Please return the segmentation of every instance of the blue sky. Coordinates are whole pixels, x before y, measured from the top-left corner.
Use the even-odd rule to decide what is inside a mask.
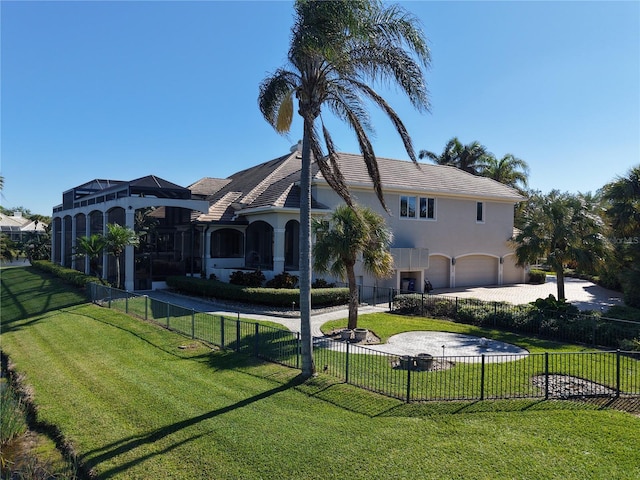
[[[131,180],[151,173],[185,187],[203,177],[223,177],[284,154],[301,136],[301,122],[295,121],[289,137],[280,136],[263,120],[257,106],[258,85],[267,75],[285,64],[293,18],[292,1],[110,2],[0,2],[1,25],[1,173],[5,180],[1,204],[7,208],[22,206],[36,213],[50,215],[53,207],[61,203],[63,191],[95,178]],[[416,148],[440,152],[451,137],[457,136],[464,144],[477,140],[498,157],[510,152],[530,164],[530,187],[544,191],[555,189],[573,192],[594,191],[640,162],[640,1],[617,2],[458,2],[417,1],[400,3],[419,18],[429,42],[433,62],[426,75],[432,111],[420,114],[394,89],[380,89],[407,125]],[[376,155],[408,160],[398,135],[383,114],[371,109]],[[353,134],[340,123],[330,122],[334,139],[340,151],[358,152]]]

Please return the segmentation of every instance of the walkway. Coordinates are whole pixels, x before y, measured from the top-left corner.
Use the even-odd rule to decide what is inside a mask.
[[[177,294],[164,290],[156,290],[147,293],[150,297],[187,308],[219,315],[234,315],[239,314],[245,319],[262,320],[278,323],[295,332],[300,332],[300,323],[299,312],[287,311],[274,312],[255,306],[209,301]],[[557,296],[556,277],[547,277],[547,283],[540,285],[524,284],[453,289],[439,289],[432,292],[437,295],[456,296],[462,298],[475,298],[486,301],[504,301],[515,304],[528,303],[538,298],[545,298],[550,294]],[[565,281],[565,292],[568,300],[582,310],[594,310],[605,309],[613,305],[622,304],[621,294],[603,288],[587,281],[567,277]],[[345,307],[311,312],[311,330],[314,337],[323,337],[320,327],[328,321],[348,318],[348,311]],[[359,314],[389,311],[386,305],[381,307],[363,306],[359,307]]]

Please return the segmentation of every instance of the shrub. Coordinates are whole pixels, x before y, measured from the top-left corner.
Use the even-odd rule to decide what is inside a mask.
[[[234,271],[230,276],[229,283],[236,285],[251,287],[261,287],[265,279],[264,274],[259,270],[244,272],[246,271]]]
[[[554,295],[550,294],[547,298],[539,298],[531,304],[545,316],[550,316],[554,317],[561,313],[574,314],[579,313],[579,309],[568,302],[565,299],[557,300]]]
[[[534,284],[544,284],[546,281],[546,272],[542,270],[535,269],[531,269],[529,273],[529,283]]]
[[[335,283],[331,283],[326,281],[325,279],[319,278],[312,283],[312,288],[316,289],[325,288],[333,288],[335,287]]]
[[[0,383],[0,444],[4,445],[14,438],[17,437],[26,431],[26,415],[24,407],[20,398],[15,392],[10,384],[3,379]]]
[[[394,312],[403,314],[408,315],[421,315],[423,303],[421,294],[399,294],[394,297]]]
[[[92,276],[84,274],[76,270],[64,267],[45,260],[32,261],[32,266],[42,271],[45,271],[57,276],[66,283],[82,288],[86,287],[89,283],[104,283],[102,279]]]
[[[167,278],[167,286],[184,293],[253,304],[260,304],[285,308],[290,308],[293,302],[299,303],[299,289],[281,289],[240,286],[215,280],[208,280],[192,277],[173,276]],[[348,304],[349,294],[348,288],[332,288],[330,289],[314,289],[311,293],[312,307],[334,306]]]
[[[281,289],[291,289],[295,288],[298,282],[298,277],[287,272],[283,272],[275,276],[272,280],[267,281],[266,286],[270,288]]]
[[[640,338],[636,338],[634,339],[624,339],[620,341],[620,349],[624,351],[640,351]]]

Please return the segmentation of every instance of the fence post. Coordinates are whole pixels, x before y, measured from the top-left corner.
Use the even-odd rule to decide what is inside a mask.
[[[414,359],[412,355],[411,357],[410,355],[409,360],[407,367],[407,378],[406,399],[406,403],[410,403],[411,380],[411,372],[413,364]]]
[[[108,304],[108,308],[111,309],[112,293],[112,289],[113,288],[109,287],[109,293]]]
[[[454,317],[457,321],[458,315],[458,297],[455,297],[455,306]]]
[[[297,344],[296,353],[296,369],[300,369],[300,361],[301,349],[300,332],[296,332],[296,346]]]
[[[128,314],[129,312],[129,307],[128,309],[129,303],[129,295],[127,291],[125,299],[125,313]]]
[[[144,295],[145,301],[145,320],[148,320],[148,299],[149,301],[148,295]]]
[[[496,327],[497,323],[497,302],[493,302],[494,304],[494,309],[493,322],[493,326]]]
[[[221,334],[221,344],[222,348],[225,348],[225,318],[224,316],[220,316]]]
[[[549,396],[549,352],[545,352],[545,400],[548,400]]]
[[[166,325],[169,330],[170,327],[170,305],[167,301],[166,306]]]
[[[345,370],[345,383],[349,384],[349,350],[350,344],[347,340],[346,345],[346,351]]]
[[[481,371],[480,400],[484,400],[484,394],[485,374],[485,354],[481,354]]]
[[[238,318],[236,321],[236,351],[239,352],[240,350],[240,340],[241,336],[240,327],[240,321]]]
[[[196,310],[192,309],[191,329],[191,338],[194,339],[195,339],[195,311]]]
[[[256,321],[255,326],[255,337],[254,348],[255,352],[254,353],[255,357],[259,357],[259,325]]]
[[[620,380],[620,371],[621,353],[620,349],[617,349],[616,354],[616,398],[619,398],[621,389]]]
[[[425,317],[424,300],[425,296],[424,291],[421,296],[421,316]]]

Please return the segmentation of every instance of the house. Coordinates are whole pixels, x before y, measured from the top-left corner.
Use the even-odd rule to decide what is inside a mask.
[[[296,148],[290,153],[234,174],[225,179],[204,178],[184,189],[152,176],[131,182],[95,181],[64,193],[62,206],[54,208],[54,259],[82,269],[73,258],[73,238],[101,230],[107,223],[116,221],[134,227],[136,211],[158,221],[144,248],[127,251],[125,282],[128,288],[142,289],[161,286],[162,276],[172,272],[209,277],[212,273],[222,280],[228,280],[230,273],[239,269],[261,269],[268,279],[284,271],[295,275],[298,270],[299,219],[301,154]],[[513,230],[514,205],[524,199],[516,191],[490,179],[474,176],[455,168],[383,158],[378,159],[388,213],[379,205],[361,155],[339,154],[338,162],[355,201],[383,214],[394,236],[391,249],[397,270],[391,279],[370,279],[358,264],[356,270],[359,284],[421,291],[427,277],[435,288],[506,284],[525,282],[525,270],[515,265],[514,251],[509,243]],[[312,167],[312,216],[328,215],[342,200],[329,186],[314,163]],[[136,189],[153,179],[157,182],[153,195],[142,196]],[[113,271],[105,256],[106,278]]]
[[[22,216],[22,212],[16,210],[11,216],[0,213],[0,233],[7,235],[12,241],[21,241],[28,235],[41,235],[46,233],[47,225],[36,220],[31,220]]]

